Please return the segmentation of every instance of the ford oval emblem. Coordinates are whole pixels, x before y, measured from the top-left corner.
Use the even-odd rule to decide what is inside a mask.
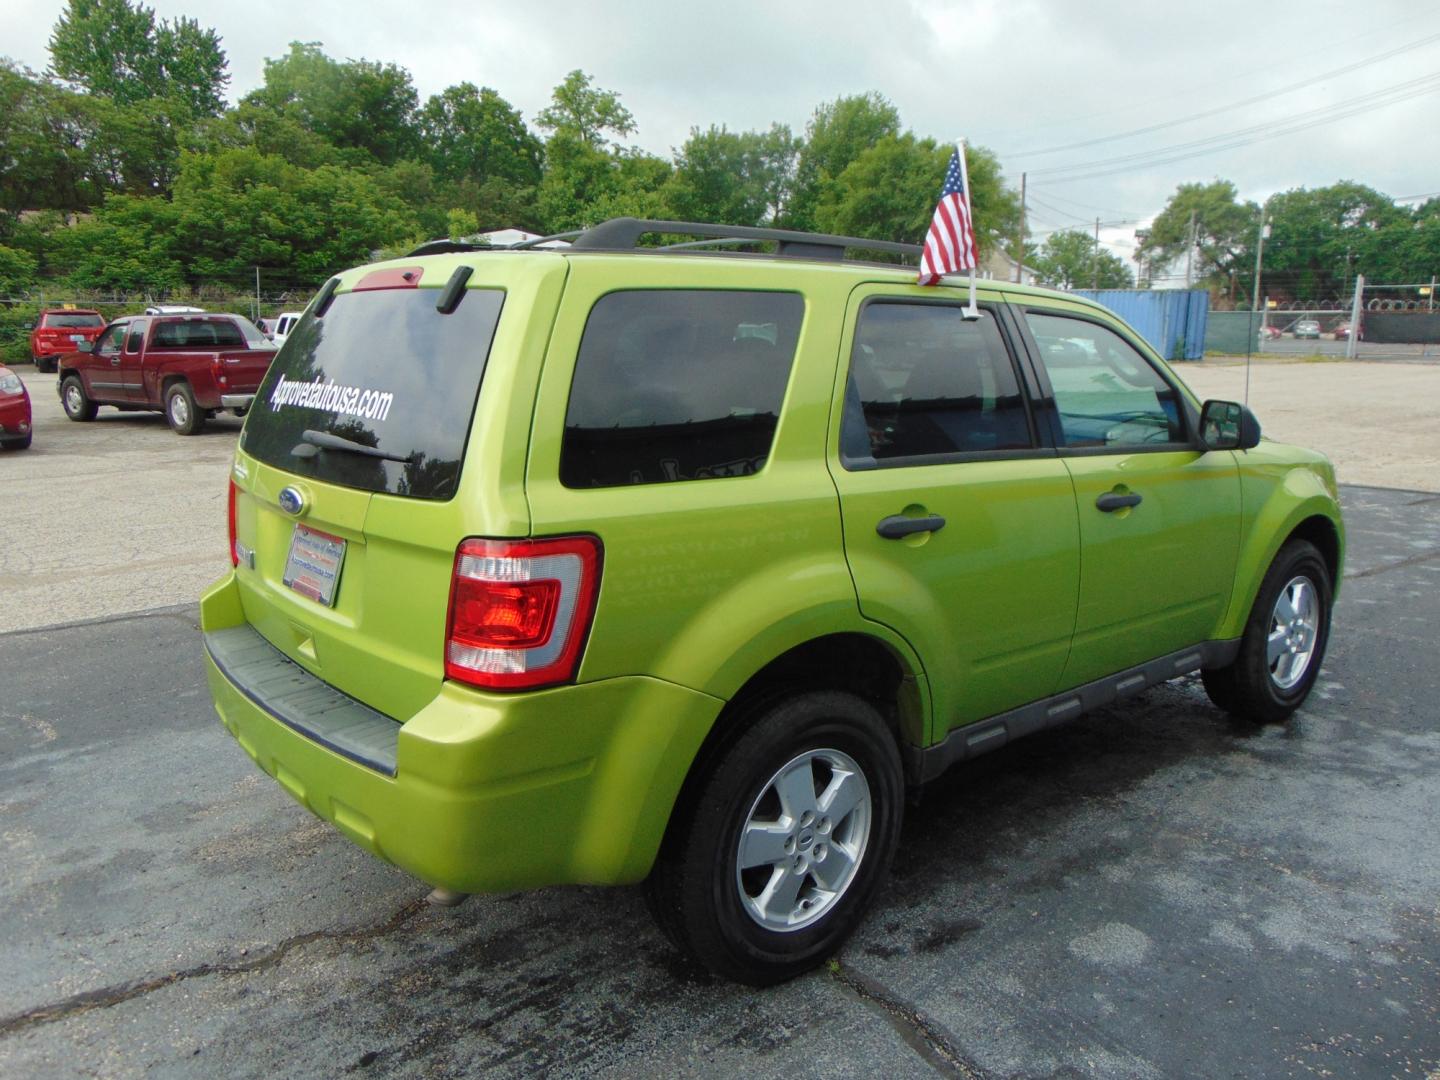
[[[280,508],[290,515],[298,515],[304,510],[305,504],[304,497],[300,491],[292,486],[288,486],[279,493],[278,500]]]

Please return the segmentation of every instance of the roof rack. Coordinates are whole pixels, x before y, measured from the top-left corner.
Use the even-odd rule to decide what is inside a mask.
[[[641,236],[656,233],[707,237],[706,241],[664,246],[654,250],[682,250],[708,246],[765,241],[775,242],[779,256],[843,262],[847,248],[918,257],[924,252],[921,246],[887,241],[769,228],[622,217],[609,220],[586,230],[573,240],[573,249],[622,251],[635,249]]]

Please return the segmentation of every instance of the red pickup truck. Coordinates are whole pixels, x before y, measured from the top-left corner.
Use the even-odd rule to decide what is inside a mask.
[[[126,410],[163,411],[172,429],[180,435],[194,435],[220,408],[244,415],[277,349],[247,319],[227,314],[136,316],[114,320],[91,347],[61,357],[57,387],[66,416],[75,421],[92,421],[100,404]]]

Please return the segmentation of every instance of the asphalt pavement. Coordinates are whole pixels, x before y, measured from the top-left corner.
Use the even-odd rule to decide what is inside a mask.
[[[1440,751],[1434,648],[1440,619],[1440,495],[1351,487],[1343,492],[1352,545],[1329,656],[1311,703],[1286,726],[1252,729],[1217,712],[1192,677],[952,770],[909,813],[891,880],[872,914],[833,965],[766,992],[716,982],[683,962],[652,927],[637,889],[564,888],[478,898],[450,911],[425,905],[425,887],[355,849],[261,774],[222,729],[208,702],[194,607],[183,606],[0,634],[0,1077],[238,1077],[530,1075],[1108,1077],[1440,1077]]]

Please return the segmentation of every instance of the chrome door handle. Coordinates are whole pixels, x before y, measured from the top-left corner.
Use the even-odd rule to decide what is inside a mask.
[[[899,539],[915,533],[939,531],[945,524],[945,517],[935,515],[915,518],[899,515],[891,515],[881,520],[876,527],[876,532],[884,539]]]
[[[1137,493],[1121,494],[1110,491],[1099,496],[1096,500],[1095,506],[1103,512],[1113,512],[1120,509],[1135,506],[1141,503],[1143,497]]]

